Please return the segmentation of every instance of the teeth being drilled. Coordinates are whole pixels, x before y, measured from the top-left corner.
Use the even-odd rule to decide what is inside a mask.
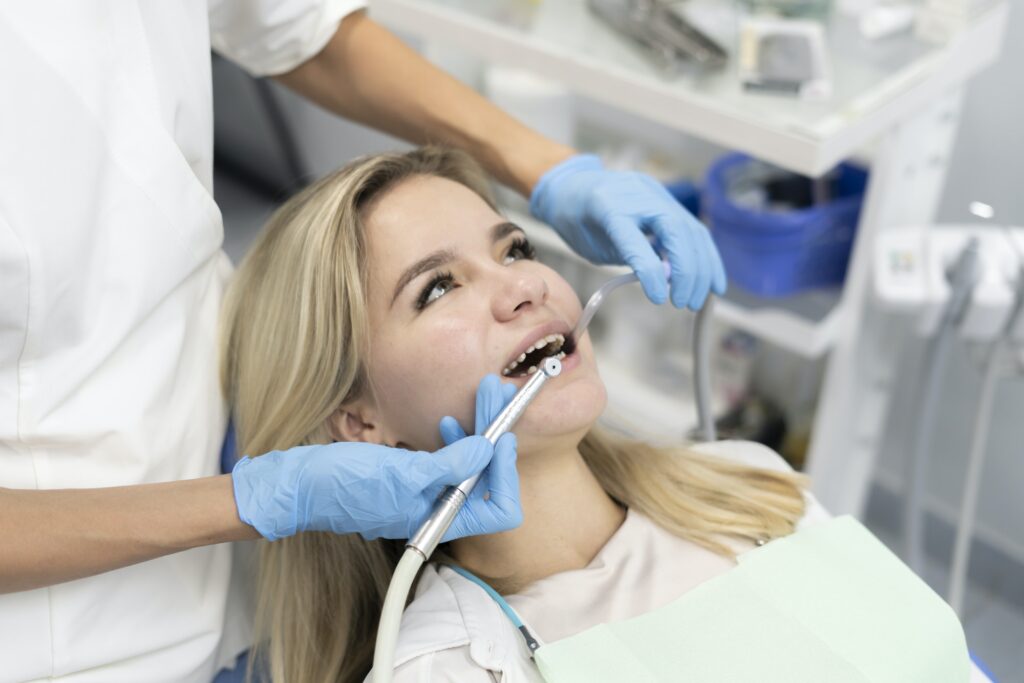
[[[507,376],[516,370],[520,364],[524,362],[528,354],[546,347],[553,344],[557,344],[556,348],[560,349],[565,342],[565,337],[561,334],[551,334],[536,341],[531,345],[515,360],[502,370],[502,375]],[[534,374],[537,370],[537,366],[532,366],[527,371],[527,375]],[[565,353],[560,351],[555,357],[560,359],[566,357]]]

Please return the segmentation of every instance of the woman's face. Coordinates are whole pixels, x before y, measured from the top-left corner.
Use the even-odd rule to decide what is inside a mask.
[[[490,208],[480,197],[459,183],[433,176],[418,176],[400,183],[373,201],[364,215],[369,251],[370,383],[372,395],[360,400],[364,421],[374,427],[367,440],[431,451],[443,445],[437,426],[442,416],[453,415],[470,434],[473,430],[475,393],[483,375],[493,373],[520,387],[527,381],[532,355],[509,372],[503,372],[537,341],[557,335],[567,338],[581,311],[580,302],[568,283],[556,272],[535,260],[524,233]],[[606,393],[596,369],[589,338],[585,337],[563,361],[563,373],[549,380],[515,427],[521,455],[556,445],[575,447],[605,408]]]

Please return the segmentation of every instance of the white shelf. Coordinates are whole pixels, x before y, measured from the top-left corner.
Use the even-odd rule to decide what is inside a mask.
[[[841,290],[837,289],[810,291],[779,299],[766,299],[745,293],[737,285],[732,285],[726,295],[716,301],[715,317],[725,323],[749,333],[782,348],[807,358],[816,358],[828,351],[838,338],[843,311],[841,304]]]
[[[563,83],[576,92],[700,138],[741,151],[805,175],[820,175],[879,135],[994,61],[999,52],[1009,4],[1004,0],[986,11],[974,24],[943,47],[933,46],[906,35],[872,43],[862,40],[852,20],[835,11],[827,29],[833,88],[831,98],[818,102],[745,92],[735,77],[733,64],[713,73],[691,73],[665,78],[633,47],[588,11],[584,0],[550,0],[536,3],[514,0],[370,0],[372,16],[399,32],[461,48],[492,62],[519,66]]]
[[[829,350],[838,337],[842,317],[841,290],[816,290],[785,298],[767,299],[748,294],[733,284],[724,297],[717,299],[714,311],[715,319],[803,357],[816,358]],[[528,215],[512,210],[505,210],[505,215],[513,222],[523,228],[536,246],[559,254],[587,268],[608,273],[609,277],[630,270],[624,266],[601,266],[592,264],[573,252],[552,229]]]

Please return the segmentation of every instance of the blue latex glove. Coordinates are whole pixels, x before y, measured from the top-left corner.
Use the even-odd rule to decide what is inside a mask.
[[[671,300],[676,307],[697,310],[702,306],[710,290],[720,295],[726,291],[726,277],[721,258],[705,226],[678,203],[661,184],[646,174],[606,170],[597,156],[577,154],[544,173],[531,195],[529,208],[534,216],[550,224],[575,251],[592,262],[604,264],[627,264],[636,272],[648,298],[658,304],[665,302],[667,291],[662,263],[647,236],[651,236],[668,257],[671,275]]]
[[[516,443],[513,434],[505,435],[494,448],[481,435],[450,440],[450,426],[444,439],[448,445],[436,452],[415,452],[373,444],[350,442],[297,447],[284,451],[273,451],[256,458],[244,457],[233,467],[232,478],[239,517],[271,541],[303,531],[331,531],[337,533],[359,533],[368,540],[381,537],[405,539],[411,537],[430,512],[445,486],[454,485],[487,468],[476,489],[442,540],[447,541],[466,535],[495,533],[513,528],[522,522],[516,466]],[[476,403],[478,430],[482,432],[515,393],[514,385],[502,385],[495,374],[486,376],[479,386]]]
[[[513,528],[522,523],[522,515],[519,499],[519,480],[514,458],[502,459],[499,467],[497,451],[509,448],[514,454],[517,444],[515,435],[510,431],[500,437],[495,448],[495,463],[485,471],[471,493],[468,501],[445,536],[444,541],[455,531],[453,538],[477,534],[472,529],[494,527],[504,523],[510,511],[515,510],[517,514]],[[481,381],[477,394],[475,420],[475,434],[481,435],[516,393],[516,385],[501,383],[497,375],[489,374]],[[466,433],[453,417],[447,416],[440,421],[440,433],[446,444],[454,444],[466,438]]]

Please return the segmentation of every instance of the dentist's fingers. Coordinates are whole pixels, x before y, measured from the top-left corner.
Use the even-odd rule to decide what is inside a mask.
[[[502,383],[499,377],[495,374],[488,374],[481,380],[476,394],[475,433],[482,434],[494,419],[498,416],[514,395],[516,391],[515,385],[508,383]]]
[[[497,519],[509,524],[508,529],[521,525],[523,517],[519,495],[519,478],[516,464],[518,442],[514,433],[507,433],[498,440],[488,471],[488,484],[489,502],[492,506]]]
[[[466,434],[455,418],[450,416],[444,416],[439,424],[439,430],[442,438],[445,444],[450,445],[459,440],[466,437]]]
[[[671,302],[677,308],[685,308],[692,299],[695,291],[699,291],[703,285],[702,281],[709,278],[706,269],[702,266],[698,248],[693,245],[687,227],[682,223],[690,217],[681,213],[667,215],[660,215],[649,221],[648,228],[657,238],[658,242],[664,250],[670,266],[671,280]]]
[[[420,483],[423,491],[440,486],[454,486],[484,470],[490,462],[493,454],[493,447],[487,439],[479,436],[467,436],[431,454],[425,454],[413,462],[419,466],[430,469],[426,472],[427,480]]]
[[[719,252],[711,236],[710,231],[703,229],[699,231],[705,246],[705,251],[709,255],[712,266],[712,280],[711,289],[716,295],[721,296],[725,294],[727,287],[727,278],[725,268]]]
[[[632,268],[637,275],[647,297],[655,304],[665,303],[668,293],[668,287],[665,281],[662,262],[634,219],[622,216],[608,219],[608,235],[626,264]]]
[[[518,526],[522,523],[523,516],[519,495],[519,479],[515,464],[517,443],[514,434],[508,432],[498,440],[490,465],[483,475],[442,540],[444,542],[465,536],[503,532]]]
[[[491,374],[484,377],[479,384],[476,397],[475,434],[482,434],[516,393],[517,388],[514,384],[501,382],[497,375]],[[456,419],[450,416],[444,416],[439,423],[439,431],[445,444],[449,445],[465,437],[466,433]]]
[[[701,235],[707,231],[692,217],[686,216],[690,219],[688,245],[695,257],[697,272],[692,290],[684,305],[695,311],[699,311],[703,305],[712,286],[713,264],[712,256],[706,251],[706,245]]]

